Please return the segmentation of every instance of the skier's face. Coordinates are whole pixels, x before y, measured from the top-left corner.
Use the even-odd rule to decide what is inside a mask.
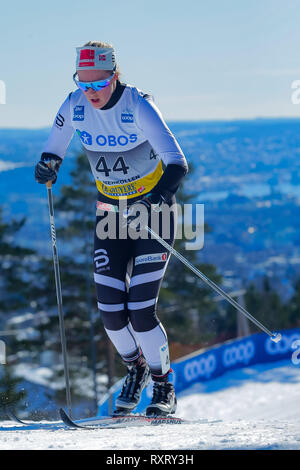
[[[100,90],[96,91],[90,88],[86,91],[82,91],[91,105],[96,109],[100,109],[106,105],[115,89],[117,76],[115,75],[108,85],[104,88]],[[80,81],[85,82],[91,82],[99,80],[103,80],[111,76],[111,72],[106,71],[102,70],[82,70],[78,72],[78,77]]]

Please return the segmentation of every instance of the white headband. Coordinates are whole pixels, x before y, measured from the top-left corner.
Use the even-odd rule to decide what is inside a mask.
[[[115,70],[116,66],[115,56],[115,52],[113,48],[102,48],[89,46],[85,46],[76,48],[77,53],[76,64],[76,70],[88,70],[92,69],[99,70]]]

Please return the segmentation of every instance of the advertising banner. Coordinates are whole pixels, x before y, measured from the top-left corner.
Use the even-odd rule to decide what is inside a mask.
[[[275,362],[290,358],[292,366],[297,363],[297,357],[292,363],[292,356],[295,355],[295,348],[300,349],[300,328],[281,331],[282,339],[279,343],[272,342],[268,335],[261,333],[255,334],[239,339],[228,341],[222,344],[214,346],[206,350],[198,351],[181,359],[170,363],[174,374],[170,374],[170,380],[174,384],[177,394],[195,384],[201,382],[206,382],[222,375],[228,371],[249,366],[256,364]],[[135,410],[137,412],[142,412],[151,400],[153,383],[151,382],[142,395],[141,402]],[[99,404],[99,415],[109,415],[109,410],[108,393]],[[121,389],[124,378],[111,388],[112,400],[113,404]]]

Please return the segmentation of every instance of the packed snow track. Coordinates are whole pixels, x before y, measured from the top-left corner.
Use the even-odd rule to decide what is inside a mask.
[[[0,450],[46,450],[50,449],[65,450],[154,450],[203,450],[244,449],[255,450],[260,449],[275,450],[300,449],[300,367],[293,365],[291,360],[272,364],[253,366],[228,373],[217,379],[205,383],[195,385],[179,397],[177,415],[190,420],[209,419],[207,423],[161,425],[152,427],[132,427],[120,429],[72,430],[59,423],[52,423],[50,428],[39,428],[34,426],[22,431],[22,425],[7,421],[0,422]]]

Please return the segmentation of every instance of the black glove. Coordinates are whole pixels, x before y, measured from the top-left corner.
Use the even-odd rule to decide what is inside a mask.
[[[135,202],[129,207],[125,210],[123,214],[124,222],[123,227],[128,226],[136,219],[140,216],[140,212],[137,208],[137,205],[143,205],[147,210],[149,219],[152,210],[156,212],[161,212],[161,206],[165,201],[164,197],[158,192],[153,192],[145,196],[141,199]],[[138,231],[138,226],[132,225]]]
[[[40,160],[35,167],[35,179],[38,183],[42,184],[46,183],[51,180],[54,185],[57,179],[57,174],[60,166],[62,162],[61,158],[54,154],[48,153],[43,153]]]
[[[158,193],[162,195],[166,202],[169,202],[172,197],[176,192],[182,180],[186,174],[188,170],[187,163],[184,167],[176,164],[168,164],[163,174],[157,184],[152,191],[154,193]]]

